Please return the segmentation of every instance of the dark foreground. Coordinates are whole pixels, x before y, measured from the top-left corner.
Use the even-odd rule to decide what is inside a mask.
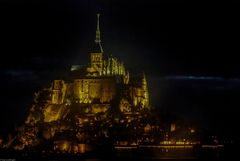
[[[229,160],[234,159],[238,153],[237,146],[229,145],[225,145],[224,148],[204,148],[200,147],[188,148],[172,148],[146,147],[134,148],[136,147],[120,147],[111,149],[102,147],[96,151],[92,151],[84,154],[79,154],[57,153],[48,151],[44,152],[29,151],[25,150],[26,151],[22,151],[0,150],[0,161],[21,161],[19,160],[27,161],[101,161],[108,160],[127,161],[138,160],[142,161],[151,160],[183,160],[181,161],[190,160],[200,160],[198,161],[207,160]]]

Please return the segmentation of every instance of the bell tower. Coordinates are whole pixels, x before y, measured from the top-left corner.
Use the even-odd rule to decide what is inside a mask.
[[[102,75],[103,61],[103,49],[101,43],[101,36],[99,24],[100,23],[99,21],[100,15],[98,12],[97,16],[97,20],[96,35],[94,46],[94,48],[90,55],[92,56],[90,56],[91,62],[91,67],[95,69],[95,70],[99,72],[99,75]]]

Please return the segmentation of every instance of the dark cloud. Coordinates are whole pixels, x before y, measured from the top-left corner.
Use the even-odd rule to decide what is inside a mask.
[[[25,81],[36,80],[38,78],[36,74],[32,71],[28,70],[13,70],[9,69],[11,70],[6,70],[4,74],[5,74],[10,77],[12,77],[17,81]]]

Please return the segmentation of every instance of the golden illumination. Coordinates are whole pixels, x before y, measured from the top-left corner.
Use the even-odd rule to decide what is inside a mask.
[[[191,134],[192,133],[195,133],[195,129],[190,129]]]
[[[172,123],[171,126],[170,131],[172,132],[176,130],[176,124]]]
[[[54,150],[64,152],[83,153],[91,149],[89,145],[85,144],[76,144],[85,141],[90,141],[102,135],[109,137],[107,132],[103,129],[95,132],[96,134],[91,137],[86,134],[88,132],[92,134],[95,125],[101,128],[106,128],[114,126],[114,123],[120,123],[125,124],[126,128],[130,128],[134,124],[136,120],[146,116],[141,113],[150,109],[149,102],[149,97],[147,81],[145,74],[132,76],[125,67],[123,62],[112,56],[106,55],[103,51],[101,44],[99,24],[98,24],[95,43],[98,49],[93,49],[90,53],[90,59],[87,65],[72,65],[67,78],[53,80],[51,84],[46,88],[35,93],[34,98],[34,102],[25,123],[24,129],[19,132],[18,140],[22,145],[17,148],[36,145],[42,140],[36,136],[40,136],[47,140],[53,139],[54,143]],[[146,127],[142,127],[145,133],[151,132],[152,128],[149,123]],[[118,144],[126,145],[133,142],[124,141]],[[134,130],[135,132],[138,128],[135,124]],[[153,142],[153,139],[149,138],[149,142]],[[73,136],[68,136],[68,134],[73,134]]]

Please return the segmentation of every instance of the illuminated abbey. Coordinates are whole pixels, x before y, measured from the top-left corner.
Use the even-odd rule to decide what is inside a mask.
[[[132,77],[124,66],[123,62],[113,57],[105,54],[101,44],[99,22],[99,14],[97,14],[97,21],[96,38],[94,44],[95,46],[90,54],[90,62],[88,66],[80,65],[71,65],[70,74],[68,78],[63,80],[54,80],[49,87],[35,93],[33,103],[28,116],[23,126],[18,128],[18,135],[10,141],[6,146],[15,145],[14,148],[20,150],[29,147],[40,145],[48,140],[53,148],[52,149],[56,150],[80,153],[89,150],[88,143],[95,143],[99,138],[103,137],[107,138],[109,135],[109,129],[116,123],[124,123],[125,128],[129,126],[131,122],[138,121],[142,117],[143,113],[150,110],[148,89],[146,77],[143,73],[138,76]],[[118,143],[117,139],[114,143]]]
[[[99,24],[99,13],[97,16],[97,26],[95,43],[95,47],[90,54],[90,66],[72,65],[71,70],[71,75],[69,80],[54,80],[50,89],[49,90],[49,101],[44,109],[44,122],[50,122],[62,119],[66,114],[63,109],[70,110],[73,104],[75,108],[85,114],[92,114],[105,113],[111,108],[115,108],[124,114],[136,113],[145,108],[149,108],[149,101],[147,83],[144,73],[139,80],[133,79],[132,81],[129,73],[125,68],[124,64],[116,58],[108,56],[104,52],[101,44]]]
[[[97,21],[96,38],[94,43],[94,47],[89,54],[90,59],[87,65],[72,65],[66,78],[54,80],[46,87],[34,94],[33,101],[26,119],[23,125],[15,129],[15,133],[5,138],[5,140],[0,138],[0,152],[12,152],[17,154],[21,157],[25,157],[31,154],[36,155],[36,158],[49,156],[54,158],[56,156],[64,157],[73,156],[85,156],[85,154],[97,154],[100,156],[111,155],[111,152],[122,155],[122,149],[126,149],[128,154],[130,149],[135,149],[136,155],[145,150],[150,151],[154,148],[158,149],[162,154],[173,148],[189,150],[195,151],[194,146],[198,148],[201,143],[200,132],[194,127],[170,119],[164,122],[160,117],[158,110],[150,107],[149,100],[148,84],[144,72],[137,75],[131,75],[122,61],[105,53],[102,46],[101,41],[99,22],[99,14],[97,14]],[[212,137],[214,145],[218,143],[217,136]]]

